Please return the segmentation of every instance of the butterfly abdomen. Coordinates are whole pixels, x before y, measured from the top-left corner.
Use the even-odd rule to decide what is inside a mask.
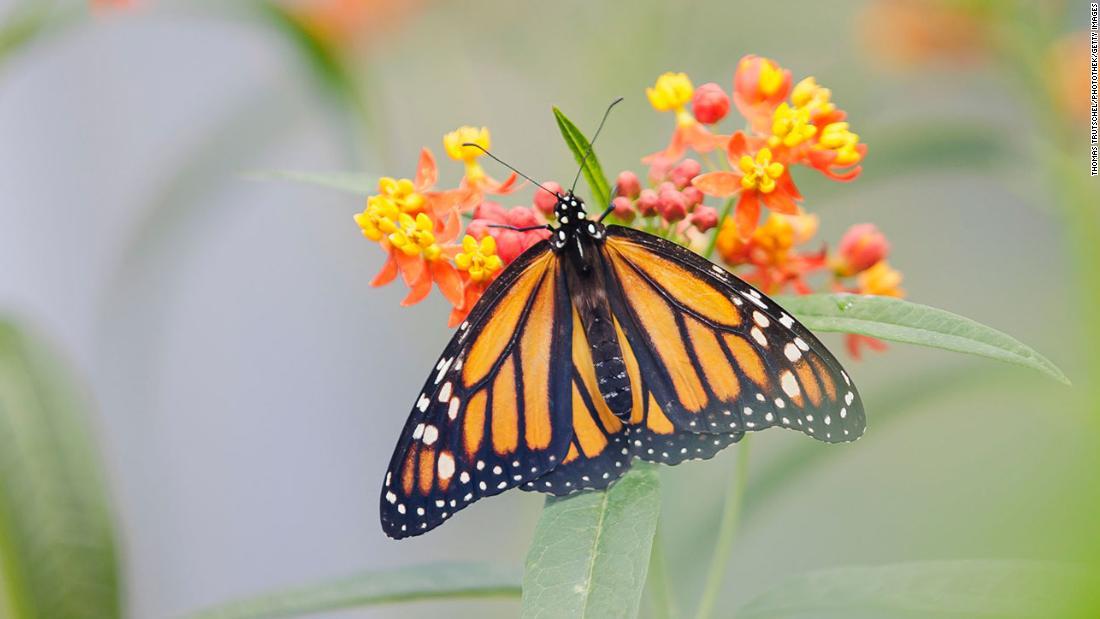
[[[609,308],[605,305],[588,317],[585,323],[586,335],[589,342],[599,390],[609,409],[618,417],[624,419],[630,417],[632,400],[631,395],[631,385],[623,358],[622,352],[610,314]]]

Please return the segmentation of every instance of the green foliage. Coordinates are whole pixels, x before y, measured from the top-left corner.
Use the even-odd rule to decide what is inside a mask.
[[[276,592],[224,605],[192,615],[188,619],[254,619],[291,616],[356,607],[363,607],[405,602],[446,599],[482,598],[517,598],[520,593],[520,577],[517,569],[483,563],[436,563],[394,569],[368,572],[338,580]]]
[[[589,202],[599,205],[601,211],[609,206],[611,187],[593,150],[585,160],[585,154],[588,150],[590,145],[589,141],[573,122],[568,119],[558,108],[554,106],[553,111],[557,123],[564,139],[579,165],[584,162],[582,173],[589,187],[591,194]]]
[[[879,566],[834,568],[792,577],[747,603],[735,614],[740,619],[832,619],[953,617],[958,619],[975,617],[998,618],[1037,618],[1082,616],[1081,592],[1096,591],[1100,581],[1096,575],[1077,567],[1041,562],[981,560],[956,560],[903,563]]]
[[[21,619],[107,619],[120,616],[119,572],[113,527],[98,460],[89,440],[84,408],[68,374],[38,339],[29,335],[10,322],[0,319],[0,616]]]
[[[335,172],[321,173],[287,170],[277,170],[275,171],[263,171],[250,174],[249,177],[259,180],[285,180],[315,185],[364,196],[377,193],[379,179],[375,176],[351,172]]]
[[[638,462],[633,469],[606,491],[580,493],[569,497],[548,499],[529,550],[524,578],[522,616],[527,619],[561,617],[591,618],[635,617],[638,612],[660,509],[659,478],[655,466]]]
[[[982,356],[1034,369],[1068,386],[1069,381],[1060,369],[1042,355],[1008,335],[967,318],[946,311],[896,298],[845,294],[815,294],[802,296],[782,297],[775,299],[811,330],[861,334],[887,340],[913,344]]]

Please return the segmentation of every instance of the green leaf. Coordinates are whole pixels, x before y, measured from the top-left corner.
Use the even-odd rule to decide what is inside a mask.
[[[1045,357],[1006,334],[964,317],[943,310],[890,297],[844,294],[817,294],[813,295],[777,297],[776,301],[786,308],[811,330],[853,333],[888,340],[978,355],[1034,369],[1066,385],[1070,384],[1063,372]]]
[[[107,619],[120,616],[119,570],[112,521],[97,459],[91,442],[84,408],[68,373],[37,339],[27,334],[11,322],[0,318],[0,616],[16,619]]]
[[[561,617],[591,618],[635,617],[638,612],[660,508],[659,479],[655,466],[636,462],[634,468],[607,490],[588,492],[562,498],[548,498],[527,556],[523,587],[522,617],[527,619]]]
[[[333,610],[395,603],[442,599],[481,598],[518,598],[520,594],[520,577],[517,569],[482,563],[437,563],[388,570],[367,572],[339,580],[266,594],[255,598],[234,602],[191,615],[187,619],[245,619],[295,616]]]
[[[740,619],[806,618],[821,619],[905,618],[930,617],[1039,618],[1080,616],[1087,604],[1093,609],[1099,580],[1096,574],[1077,567],[1044,562],[984,560],[956,560],[903,563],[870,567],[842,567],[813,572],[791,578],[745,604],[735,615]]]
[[[592,195],[589,201],[599,205],[601,211],[609,206],[611,187],[601,167],[595,152],[591,152],[586,159],[584,157],[590,146],[590,142],[578,128],[555,106],[553,112],[558,126],[567,145],[573,153],[578,165],[584,162],[583,173]]]
[[[262,171],[248,174],[249,178],[260,180],[287,180],[302,183],[311,184],[365,196],[377,193],[379,178],[365,174],[350,172],[339,172],[319,173],[287,170],[277,171]]]

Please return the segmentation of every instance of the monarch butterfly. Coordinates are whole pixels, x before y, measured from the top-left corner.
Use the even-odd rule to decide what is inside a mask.
[[[516,487],[558,495],[608,487],[629,469],[634,458],[673,465],[689,459],[708,459],[749,432],[776,426],[796,429],[825,442],[855,441],[866,428],[862,402],[851,379],[824,345],[771,299],[717,265],[675,243],[631,228],[603,224],[611,209],[589,220],[582,200],[570,191],[555,194],[556,229],[509,265],[490,286],[451,339],[426,382],[403,429],[385,476],[380,502],[383,531],[393,539],[418,535],[434,528],[476,500]]]

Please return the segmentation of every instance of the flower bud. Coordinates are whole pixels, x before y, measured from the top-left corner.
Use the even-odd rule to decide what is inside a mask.
[[[632,199],[637,198],[641,190],[639,178],[632,171],[622,171],[618,176],[616,181],[617,193],[618,196],[625,196]]]
[[[730,108],[730,100],[728,96],[718,84],[712,82],[701,85],[695,90],[692,101],[692,110],[696,119],[703,124],[713,124],[722,120],[727,114]]]
[[[669,177],[672,183],[678,188],[683,188],[691,184],[691,181],[701,173],[701,164],[697,161],[693,159],[685,159],[670,170]]]
[[[704,198],[704,195],[701,190],[694,186],[686,186],[681,192],[686,201],[688,210],[691,211],[702,203]]]
[[[675,190],[667,190],[659,193],[658,198],[658,211],[664,220],[671,223],[684,219],[687,214],[687,203],[682,193]]]
[[[612,200],[613,211],[613,215],[621,221],[630,222],[635,218],[636,212],[631,199],[625,196],[618,196]]]
[[[715,227],[718,221],[718,213],[715,208],[707,206],[698,206],[691,215],[690,220],[693,225],[701,232],[705,232]]]
[[[518,227],[528,227],[542,224],[541,223],[532,208],[528,207],[517,206],[507,210],[506,217],[507,225]]]
[[[535,207],[541,212],[546,215],[552,215],[557,201],[556,196],[549,193],[562,194],[562,187],[557,182],[549,181],[541,184],[550,192],[536,189],[533,202]]]
[[[642,216],[647,217],[657,214],[659,198],[657,192],[652,189],[643,189],[640,193],[637,202],[637,209]]]
[[[887,240],[874,224],[865,223],[852,226],[844,235],[838,245],[838,254],[834,266],[836,273],[841,276],[850,276],[863,272],[887,257],[890,247]]]

